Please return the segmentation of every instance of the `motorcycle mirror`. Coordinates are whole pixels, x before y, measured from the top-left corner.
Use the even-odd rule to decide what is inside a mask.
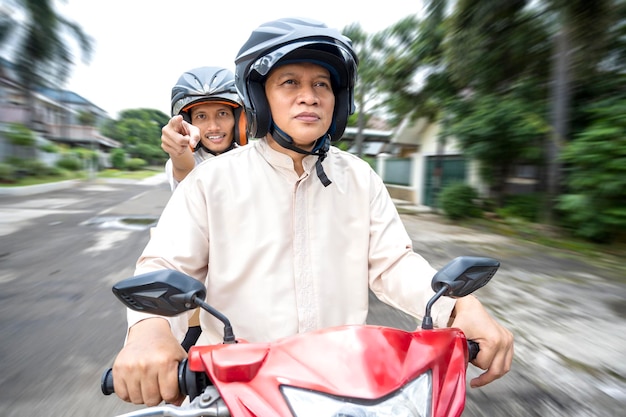
[[[207,291],[202,283],[183,273],[172,270],[159,270],[132,277],[121,281],[112,287],[113,294],[126,306],[137,311],[166,316],[174,316],[197,307],[197,300],[203,301]]]
[[[434,276],[431,283],[432,289],[437,293],[445,287],[449,289],[441,295],[456,297],[463,297],[477,290],[487,284],[497,271],[500,265],[499,261],[492,258],[467,256],[462,256],[454,259],[438,271]]]

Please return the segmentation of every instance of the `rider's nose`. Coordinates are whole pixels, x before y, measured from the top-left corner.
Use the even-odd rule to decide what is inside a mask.
[[[319,98],[313,86],[303,86],[300,90],[299,95],[298,97],[300,102],[308,104],[316,104],[319,102]]]

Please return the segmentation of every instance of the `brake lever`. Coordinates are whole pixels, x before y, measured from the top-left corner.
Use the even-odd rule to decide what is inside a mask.
[[[179,406],[169,404],[152,407],[127,413],[116,417],[226,417],[231,415],[218,392],[214,386],[208,386],[201,394],[188,404]]]

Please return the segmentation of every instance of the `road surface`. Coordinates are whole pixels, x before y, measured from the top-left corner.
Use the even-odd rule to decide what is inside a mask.
[[[134,263],[148,240],[148,228],[157,219],[170,194],[168,185],[157,178],[143,182],[85,182],[73,188],[26,196],[0,196],[0,359],[3,371],[0,375],[0,417],[14,417],[32,415],[109,417],[140,408],[122,402],[114,396],[105,397],[100,394],[100,375],[112,362],[123,341],[125,330],[125,310],[110,292],[111,284],[132,275]],[[476,294],[496,317],[514,333],[516,338],[516,357],[512,371],[502,379],[484,388],[469,391],[464,417],[485,416],[575,416],[604,417],[624,415],[626,403],[626,290],[623,261],[608,257],[593,259],[527,242],[455,226],[432,213],[402,214],[416,250],[438,268],[459,255],[491,256],[500,260],[503,266],[490,284]],[[369,322],[407,328],[416,326],[415,320],[372,300]],[[470,365],[469,375],[476,375],[477,369]]]

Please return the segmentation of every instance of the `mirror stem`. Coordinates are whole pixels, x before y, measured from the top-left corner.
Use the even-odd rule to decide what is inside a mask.
[[[450,287],[448,284],[444,284],[434,296],[427,302],[426,308],[425,315],[422,321],[422,329],[427,330],[433,330],[433,322],[431,314],[431,310],[434,303],[442,296],[449,291]]]
[[[224,324],[224,330],[223,343],[227,344],[236,343],[236,339],[230,322],[228,318],[205,302],[199,297],[194,295],[191,300],[195,304],[203,309],[215,317],[219,320]]]

